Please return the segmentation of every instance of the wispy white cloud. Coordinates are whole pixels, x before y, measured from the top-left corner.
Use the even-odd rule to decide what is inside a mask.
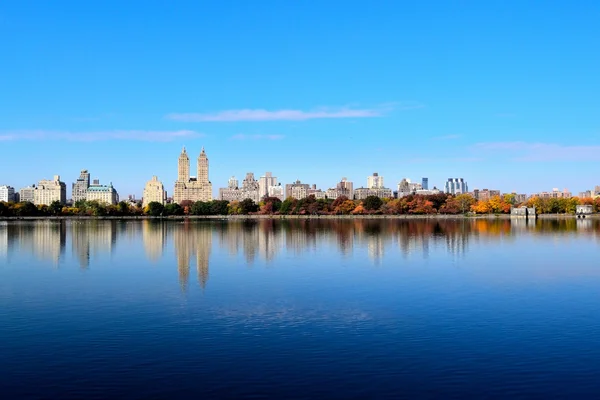
[[[479,153],[485,152],[489,155],[497,154],[504,155],[514,161],[535,161],[539,162],[554,161],[600,161],[600,146],[596,145],[564,145],[552,143],[514,141],[512,142],[488,142],[476,144],[471,148]]]
[[[39,140],[54,140],[77,141],[90,142],[88,141],[121,140],[147,141],[158,142],[166,142],[174,140],[178,138],[187,138],[200,137],[204,134],[189,130],[167,131],[124,130],[85,132],[58,131],[44,130],[23,130],[21,131],[12,131],[4,132],[0,131],[0,141]]]
[[[276,110],[254,109],[246,109],[228,110],[212,113],[172,113],[167,115],[166,118],[172,120],[186,122],[228,122],[251,121],[304,121],[314,119],[335,119],[358,118],[371,118],[380,117],[393,109],[406,110],[420,108],[424,107],[421,103],[408,102],[406,103],[389,103],[373,108],[352,108],[348,107],[336,108],[323,108],[307,111],[290,109]]]
[[[238,134],[231,137],[231,140],[272,140],[272,141],[276,140],[280,140],[284,138],[284,135],[274,134],[269,135],[255,134],[250,135],[246,134]]]

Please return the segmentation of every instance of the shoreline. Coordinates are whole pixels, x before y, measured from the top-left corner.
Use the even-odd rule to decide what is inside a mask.
[[[0,221],[39,220],[72,220],[76,221],[95,220],[162,220],[166,221],[173,220],[177,221],[190,220],[299,220],[349,220],[360,219],[383,220],[470,220],[480,219],[493,220],[499,219],[508,220],[524,220],[527,218],[520,216],[513,216],[505,214],[465,215],[437,214],[421,215],[402,214],[398,215],[191,215],[158,217],[154,216],[34,216],[12,217],[0,217]],[[578,216],[574,214],[542,214],[537,216],[537,219],[578,219]],[[586,215],[584,219],[595,219],[600,218],[600,214],[594,214],[590,215]],[[535,218],[528,218],[534,221]]]

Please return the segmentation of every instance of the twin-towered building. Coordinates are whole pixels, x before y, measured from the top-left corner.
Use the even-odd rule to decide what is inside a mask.
[[[175,183],[173,199],[176,204],[186,200],[194,202],[199,201],[212,201],[212,184],[209,180],[209,162],[203,147],[197,161],[197,173],[196,177],[190,177],[190,161],[184,146],[178,160],[178,178]]]

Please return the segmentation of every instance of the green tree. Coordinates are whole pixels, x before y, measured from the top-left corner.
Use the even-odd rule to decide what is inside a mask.
[[[240,202],[241,213],[245,215],[258,211],[258,205],[251,199],[247,198]]]
[[[363,202],[363,206],[366,210],[370,211],[374,211],[379,210],[383,203],[383,202],[379,197],[375,196],[367,196]]]
[[[17,216],[34,216],[38,214],[38,210],[36,206],[34,204],[30,202],[23,202],[16,205],[19,207],[15,207],[15,212]]]
[[[130,213],[130,208],[128,204],[124,201],[122,201],[118,203],[117,207],[117,211],[119,215],[129,215]]]
[[[147,214],[153,216],[161,216],[164,211],[164,205],[158,202],[150,202],[147,206]]]
[[[164,214],[167,215],[183,215],[184,211],[184,210],[179,204],[175,203],[169,203],[171,204],[167,204],[164,208]]]
[[[59,200],[55,200],[49,205],[48,210],[48,211],[50,214],[55,216],[60,214],[62,210],[63,207]]]
[[[3,202],[0,202],[0,216],[9,216],[11,215],[11,211],[10,208],[7,203]]]
[[[211,214],[211,204],[207,202],[200,201],[194,202],[191,207],[191,214],[196,215],[207,215]]]
[[[294,208],[296,204],[296,199],[289,197],[282,202],[280,209],[280,213],[283,214],[289,214]]]
[[[465,213],[470,211],[471,207],[472,206],[477,202],[475,198],[469,194],[464,193],[458,195],[454,198],[459,209],[461,213]],[[448,196],[449,199],[452,196]]]
[[[225,200],[213,200],[210,204],[210,214],[215,215],[227,215],[228,213],[228,208],[229,202]]]

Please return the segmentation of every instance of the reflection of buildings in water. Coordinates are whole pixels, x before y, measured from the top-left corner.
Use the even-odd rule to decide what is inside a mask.
[[[460,257],[464,257],[467,252],[469,240],[469,233],[464,230],[465,229],[463,226],[463,230],[458,232],[448,232],[446,235],[446,245],[448,253],[454,256]]]
[[[316,249],[317,237],[314,225],[317,222],[308,220],[296,220],[294,221],[289,221],[289,225],[286,226],[285,233],[285,242],[286,250],[293,252],[296,256],[304,253],[311,249]]]
[[[6,261],[8,258],[8,232],[7,223],[4,221],[0,221],[0,261]]]
[[[88,268],[92,257],[95,258],[104,253],[111,254],[113,250],[113,245],[116,240],[116,221],[92,220],[85,221],[73,221],[71,225],[72,249],[73,254],[78,260],[81,268]]]
[[[269,263],[273,261],[278,251],[283,245],[283,239],[280,230],[276,230],[276,226],[273,220],[269,220],[265,221],[262,221],[258,230],[258,249],[259,257]]]
[[[252,265],[257,258],[270,262],[274,260],[278,252],[283,246],[283,236],[281,233],[281,226],[279,222],[270,220],[257,221],[229,222],[229,224],[218,227],[219,246],[222,248],[227,248],[230,255],[235,256],[241,251],[248,265]]]
[[[161,221],[143,220],[142,234],[145,252],[149,260],[155,262],[162,258],[166,239],[166,225]]]
[[[19,253],[27,253],[34,254],[39,260],[51,260],[56,266],[64,253],[66,240],[66,229],[64,221],[31,221],[33,222],[17,223],[7,228],[11,229],[11,236],[15,238],[15,243]]]
[[[384,246],[384,242],[380,233],[372,234],[367,236],[367,240],[368,256],[374,263],[379,264],[385,253]]]
[[[396,241],[403,257],[406,258],[416,253],[420,253],[424,259],[429,258],[431,249],[440,246],[445,247],[446,251],[454,256],[465,256],[469,243],[470,225],[453,221],[429,221],[417,220],[415,221],[402,221],[394,232],[397,236]]]
[[[537,221],[533,218],[514,217],[516,218],[511,218],[510,223],[511,230],[514,232],[524,232],[528,230],[532,230],[535,229],[536,222]]]
[[[578,218],[576,224],[578,232],[579,231],[591,231],[593,228],[593,222],[591,218]]]
[[[186,289],[189,281],[190,259],[194,254],[196,257],[196,264],[198,281],[201,287],[205,288],[209,275],[209,261],[212,243],[212,225],[196,224],[185,221],[182,225],[178,225],[174,231],[174,242],[179,278],[179,280],[182,290]]]

